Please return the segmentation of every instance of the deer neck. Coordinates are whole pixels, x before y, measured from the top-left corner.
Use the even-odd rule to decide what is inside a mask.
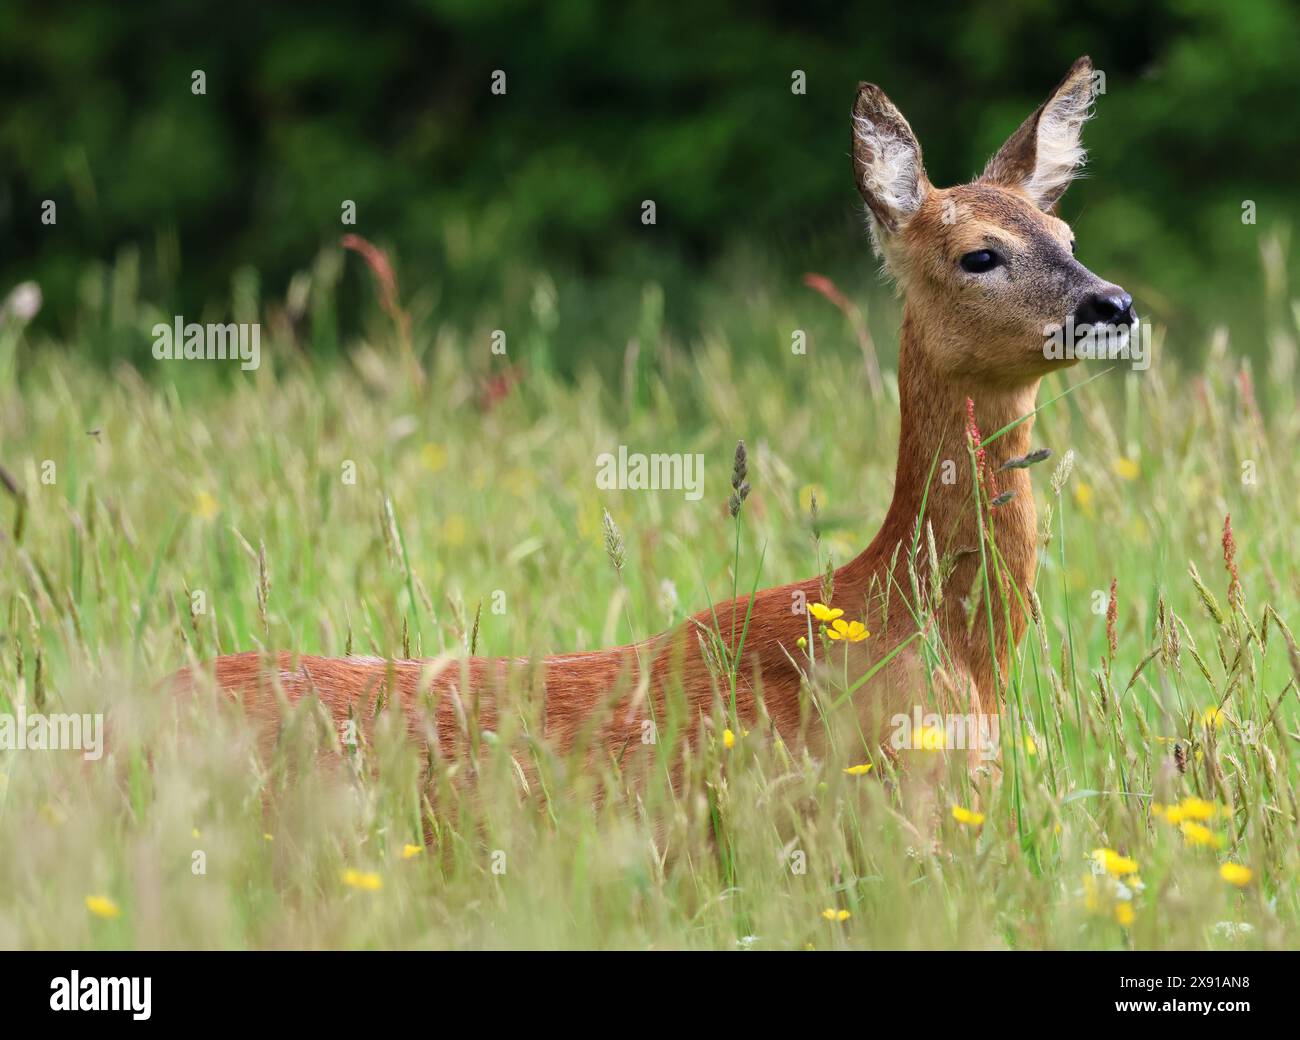
[[[930,359],[938,353],[927,341],[939,335],[920,321],[909,306],[905,313],[900,340],[899,383],[900,407],[900,439],[890,520],[911,529],[924,501],[926,514],[938,537],[976,524],[967,433],[972,402],[976,427],[985,441],[1009,424],[1033,413],[1039,381],[1002,386],[976,382],[937,371]],[[1031,505],[1029,479],[1024,469],[1000,470],[1006,462],[1029,452],[1033,422],[1032,417],[983,446],[989,499],[1011,490],[1014,500],[1022,499]],[[963,348],[960,344],[943,344],[946,354]]]
[[[1011,642],[1019,640],[1025,622],[1017,604],[1033,582],[1036,558],[1036,519],[1029,477],[1025,469],[1001,469],[1006,462],[1031,451],[1032,416],[983,447],[986,501],[1011,492],[1010,500],[985,513],[984,527],[990,531],[1000,559],[995,562],[987,541],[981,554],[981,522],[976,506],[973,469],[968,448],[968,400],[973,402],[974,420],[983,440],[1034,411],[1039,380],[1013,385],[990,384],[940,371],[930,359],[952,355],[964,345],[936,339],[953,334],[926,322],[917,308],[907,305],[900,334],[899,389],[901,424],[893,499],[880,532],[867,549],[846,568],[850,581],[859,587],[890,588],[890,598],[911,597],[907,563],[920,517],[920,542],[915,567],[924,582],[931,569],[925,525],[930,526],[942,572],[947,572],[938,621],[949,649],[964,657],[982,696],[991,698],[994,690],[988,628],[981,605],[978,625],[968,626],[965,611],[985,579],[980,559],[989,559],[988,585],[994,601],[996,657],[1004,662],[1008,640],[995,570],[1002,572],[1004,593],[1013,602]],[[890,613],[903,620],[913,615],[891,607]]]

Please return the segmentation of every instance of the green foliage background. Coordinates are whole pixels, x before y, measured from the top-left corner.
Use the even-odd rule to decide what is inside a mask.
[[[327,0],[309,5],[132,3],[9,3],[0,8],[0,289],[34,277],[47,297],[41,326],[64,336],[127,280],[164,314],[228,313],[241,279],[259,294],[282,296],[293,276],[350,229],[392,249],[418,320],[493,328],[527,317],[543,269],[563,301],[558,343],[622,347],[635,330],[645,284],[663,286],[669,326],[690,340],[699,330],[702,284],[773,274],[793,285],[804,270],[831,272],[855,296],[876,284],[847,160],[848,110],[859,79],[881,83],[918,130],[932,179],[942,184],[968,179],[1081,53],[1090,53],[1108,79],[1086,139],[1093,152],[1091,176],[1068,194],[1063,215],[1075,221],[1084,262],[1131,289],[1145,313],[1189,334],[1264,307],[1257,262],[1261,229],[1294,225],[1300,154],[1294,116],[1300,85],[1300,6],[1285,0],[1048,3],[1037,0],[986,0],[957,4],[726,3],[430,0],[368,5]],[[346,265],[337,315],[313,328],[312,350],[329,353],[374,304],[360,265]],[[111,318],[81,337],[99,356],[147,357],[149,338]],[[358,226],[341,227],[343,199],[357,202]],[[40,224],[42,200],[58,203],[57,226]],[[657,202],[657,225],[640,224],[644,199]],[[1245,199],[1257,202],[1259,224],[1241,223]],[[207,95],[191,93],[192,70],[206,72]],[[496,69],[508,75],[505,97],[488,89]],[[791,93],[793,71],[807,74],[807,95]]]

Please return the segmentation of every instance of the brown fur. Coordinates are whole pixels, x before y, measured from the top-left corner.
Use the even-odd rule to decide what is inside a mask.
[[[1010,628],[998,608],[992,648],[983,608],[969,632],[964,604],[980,572],[980,541],[967,443],[967,399],[974,401],[975,421],[985,437],[1033,411],[1039,380],[1052,364],[1042,358],[1043,326],[1070,313],[1084,293],[1107,286],[1071,257],[1069,227],[1045,210],[1055,202],[1026,194],[1035,169],[1035,128],[1045,107],[1074,102],[1091,65],[1082,58],[1053,95],[1009,140],[979,182],[942,191],[929,185],[911,129],[878,87],[863,85],[854,108],[854,166],[870,215],[874,238],[905,298],[899,369],[901,427],[893,498],[878,534],[858,557],[835,571],[833,605],[866,622],[873,635],[852,650],[852,680],[915,633],[906,560],[923,509],[940,555],[955,559],[933,625],[951,657],[932,675],[913,645],[856,692],[853,703],[868,741],[881,738],[884,718],[926,701],[929,687],[960,712],[999,711],[996,665],[1005,676],[1008,654],[1026,627],[1019,601],[1035,580],[1036,522],[1030,479],[1024,469],[999,472],[1002,462],[1031,450],[1032,418],[987,447],[988,497],[1013,491],[1012,501],[993,512],[992,536],[1009,576]],[[217,686],[240,694],[250,714],[274,724],[281,710],[277,686],[291,702],[315,693],[337,722],[371,718],[377,696],[394,695],[402,702],[413,737],[435,741],[443,755],[457,755],[477,732],[496,729],[508,673],[527,674],[528,663],[478,658],[453,662],[379,661],[246,653],[220,657],[212,666]],[[546,658],[532,684],[545,706],[540,727],[546,740],[562,752],[580,744],[619,758],[642,743],[644,721],[661,718],[675,700],[693,717],[710,715],[724,695],[706,662],[694,622],[633,646]],[[735,707],[743,724],[759,716],[759,696],[777,731],[787,740],[821,743],[795,659],[808,622],[791,604],[820,599],[820,576],[756,593],[741,666]],[[957,266],[961,255],[994,244],[1008,257],[1004,269],[990,275],[968,275]],[[744,599],[715,607],[729,644],[732,612],[743,619],[749,603]],[[932,472],[936,459],[955,462],[956,483],[943,485]],[[922,550],[915,562],[923,588],[929,580],[929,555]],[[704,610],[694,621],[712,628],[713,614]]]

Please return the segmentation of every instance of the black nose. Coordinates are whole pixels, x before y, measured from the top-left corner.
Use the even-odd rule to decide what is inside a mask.
[[[1132,296],[1120,289],[1116,288],[1108,292],[1096,292],[1087,294],[1077,307],[1074,317],[1075,326],[1101,324],[1106,325],[1131,324],[1136,320],[1132,308]]]

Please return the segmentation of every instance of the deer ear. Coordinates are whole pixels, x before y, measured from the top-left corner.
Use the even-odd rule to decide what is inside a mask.
[[[1043,210],[1051,210],[1084,164],[1086,153],[1081,144],[1082,126],[1091,113],[1093,66],[1088,56],[1076,60],[1063,80],[1048,98],[1011,136],[988,164],[980,181],[1022,189]]]
[[[852,149],[855,178],[860,191],[878,225],[887,235],[896,232],[920,207],[930,186],[923,168],[920,147],[907,121],[879,87],[864,82],[859,88],[852,115]]]

